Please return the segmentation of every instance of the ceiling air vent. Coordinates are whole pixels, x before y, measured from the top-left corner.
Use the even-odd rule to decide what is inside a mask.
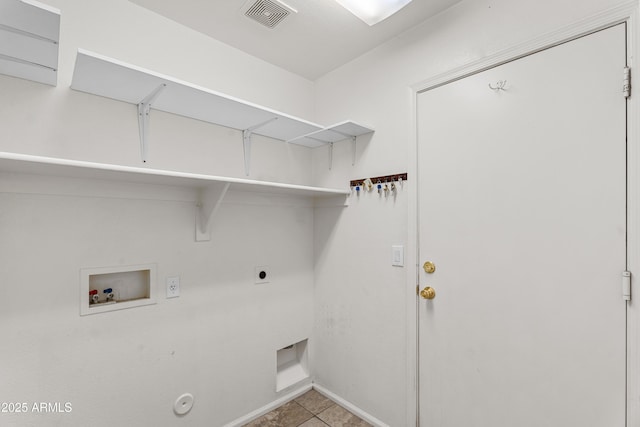
[[[250,0],[244,5],[243,10],[244,14],[250,18],[270,28],[273,28],[289,15],[297,12],[296,10],[278,0]]]

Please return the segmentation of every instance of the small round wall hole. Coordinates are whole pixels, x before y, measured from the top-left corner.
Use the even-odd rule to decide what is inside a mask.
[[[259,274],[259,278],[261,279],[265,279],[267,275],[268,274],[264,271],[260,271]]]

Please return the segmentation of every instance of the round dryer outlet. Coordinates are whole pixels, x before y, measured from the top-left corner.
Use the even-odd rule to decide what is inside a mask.
[[[184,415],[188,413],[192,409],[194,401],[193,395],[189,393],[186,393],[178,397],[174,404],[174,412],[178,415]]]

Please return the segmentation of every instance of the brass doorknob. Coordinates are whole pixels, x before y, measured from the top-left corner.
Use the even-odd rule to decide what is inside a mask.
[[[426,261],[423,265],[423,268],[426,273],[431,274],[435,272],[436,268],[436,267],[434,263],[430,261]]]
[[[420,291],[420,296],[425,299],[430,300],[434,299],[436,295],[436,293],[434,289],[428,286],[424,288],[424,289]]]

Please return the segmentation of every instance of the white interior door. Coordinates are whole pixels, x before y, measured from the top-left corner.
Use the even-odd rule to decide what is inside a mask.
[[[434,262],[434,273],[419,272],[420,290],[428,286],[435,290],[435,299],[419,299],[419,395],[420,425],[424,427],[623,427],[625,423],[625,346],[626,304],[622,297],[622,275],[626,265],[626,102],[622,94],[623,68],[626,63],[624,23],[418,94],[419,260]]]

